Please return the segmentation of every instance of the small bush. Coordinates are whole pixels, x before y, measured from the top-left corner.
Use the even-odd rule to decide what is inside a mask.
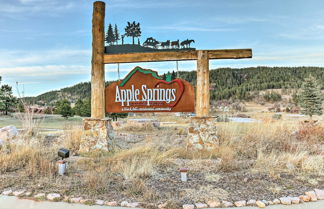
[[[217,122],[229,122],[229,119],[227,115],[219,115],[217,118]]]
[[[275,114],[271,117],[274,119],[279,120],[282,118],[282,115],[280,114]]]
[[[268,102],[274,102],[281,101],[282,99],[281,95],[279,93],[273,92],[266,92],[263,96],[264,99]]]

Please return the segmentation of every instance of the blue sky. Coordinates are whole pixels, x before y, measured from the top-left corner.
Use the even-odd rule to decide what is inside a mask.
[[[127,21],[135,21],[141,23],[142,34],[141,43],[148,37],[152,36],[161,41],[171,39],[196,39],[194,46],[198,49],[216,49],[253,48],[253,58],[241,60],[215,60],[210,62],[210,68],[227,67],[274,66],[324,66],[324,2],[320,0],[203,0],[106,0],[106,26],[110,23],[118,25],[120,32],[123,32]],[[21,92],[24,85],[25,95],[34,95],[76,84],[76,83],[90,80],[91,46],[91,25],[92,5],[93,1],[89,0],[0,0],[0,76],[2,76],[2,84],[7,83],[15,88],[18,81]],[[120,65],[122,77],[136,65],[157,70],[161,73],[175,70],[176,62],[160,62],[158,63],[144,63],[124,64]],[[106,65],[106,80],[117,79],[116,65]],[[197,65],[194,61],[180,61],[178,70],[194,70]],[[125,42],[131,43],[131,38],[126,38]]]

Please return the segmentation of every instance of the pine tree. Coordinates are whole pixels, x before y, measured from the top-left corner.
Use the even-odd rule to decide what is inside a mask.
[[[166,74],[165,72],[162,76],[162,79],[165,80],[166,80]]]
[[[115,37],[113,29],[111,24],[109,24],[105,40],[107,44],[112,45],[115,41]]]
[[[116,44],[118,44],[118,40],[120,40],[120,36],[117,25],[115,23],[114,32],[114,37]]]
[[[311,76],[307,78],[306,77],[305,81],[302,86],[301,99],[301,105],[300,105],[303,109],[302,108],[302,113],[310,116],[311,119],[313,115],[321,115],[322,113],[322,101],[321,94],[319,86],[316,81],[316,79],[312,76]]]
[[[177,77],[175,71],[172,71],[172,73],[171,80],[177,79],[175,78]]]
[[[0,111],[4,111],[6,116],[7,115],[9,114],[7,113],[13,111],[13,108],[16,106],[17,102],[16,98],[13,96],[12,91],[12,87],[8,85],[2,85],[0,89]]]

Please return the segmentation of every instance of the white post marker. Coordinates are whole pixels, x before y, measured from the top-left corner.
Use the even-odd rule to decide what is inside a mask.
[[[187,172],[190,170],[186,168],[181,168],[180,170],[181,178],[182,183],[183,182],[187,182]]]
[[[63,160],[59,160],[58,163],[58,174],[62,176],[65,174],[66,166],[66,162]]]

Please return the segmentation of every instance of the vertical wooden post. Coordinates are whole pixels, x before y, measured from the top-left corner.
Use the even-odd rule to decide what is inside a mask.
[[[96,119],[101,119],[105,117],[105,96],[104,92],[105,88],[105,79],[104,60],[103,62],[104,54],[104,34],[105,32],[104,28],[105,8],[105,3],[100,1],[96,1],[93,5],[92,30],[92,59],[91,82],[91,118]]]
[[[196,98],[196,113],[197,117],[207,117],[209,113],[210,103],[209,82],[209,66],[208,51],[203,50],[199,50],[198,52],[197,63],[197,77]]]

